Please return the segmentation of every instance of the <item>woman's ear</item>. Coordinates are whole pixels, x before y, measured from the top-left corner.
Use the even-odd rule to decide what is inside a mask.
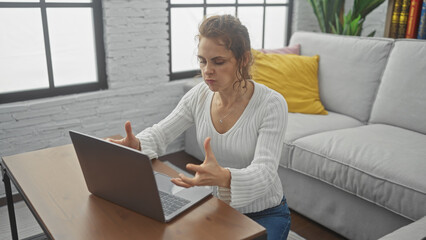
[[[243,58],[243,66],[245,67],[250,63],[251,55],[251,51],[246,51]]]

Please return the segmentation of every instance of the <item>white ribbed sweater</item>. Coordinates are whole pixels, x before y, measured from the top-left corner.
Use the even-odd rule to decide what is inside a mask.
[[[284,136],[287,123],[287,105],[282,95],[260,84],[254,83],[254,92],[244,112],[232,128],[223,134],[217,132],[211,120],[210,109],[213,93],[203,81],[190,90],[181,100],[171,114],[157,124],[143,131],[137,135],[141,142],[142,152],[152,159],[164,154],[167,145],[192,125],[196,124],[197,140],[200,148],[204,152],[203,144],[206,137],[211,137],[211,148],[219,164],[229,169],[231,173],[231,189],[219,187],[217,193],[218,198],[228,203],[242,213],[258,212],[271,207],[277,206],[283,198],[282,186],[277,171],[283,147]]]

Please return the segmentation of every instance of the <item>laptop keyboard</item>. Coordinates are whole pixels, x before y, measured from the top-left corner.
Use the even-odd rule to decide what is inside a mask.
[[[182,207],[190,202],[190,201],[165,192],[159,191],[160,196],[163,209],[164,213],[166,216],[171,214]]]

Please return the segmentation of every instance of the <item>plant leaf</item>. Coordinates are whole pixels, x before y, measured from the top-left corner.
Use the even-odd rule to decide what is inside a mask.
[[[343,13],[345,1],[343,0],[308,0],[312,7],[315,15],[316,15],[321,31],[327,33],[331,33],[345,35],[353,35],[360,36],[363,28],[363,23],[367,15],[372,11],[382,4],[386,0],[354,0],[352,9],[346,14]],[[375,30],[367,36],[375,35]]]

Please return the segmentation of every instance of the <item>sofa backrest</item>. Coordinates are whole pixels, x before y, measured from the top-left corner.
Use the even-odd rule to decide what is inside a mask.
[[[320,97],[321,101],[326,109],[335,112],[347,115],[357,119],[365,123],[368,121],[379,83],[391,49],[394,41],[390,39],[346,36],[330,34],[306,32],[295,32],[290,41],[290,45],[297,44],[301,44],[301,55],[313,56],[318,54],[320,56],[318,76]]]
[[[426,134],[426,40],[413,40],[407,39],[405,40],[396,40],[382,78],[374,105],[372,110],[370,123],[382,123],[400,127]]]

